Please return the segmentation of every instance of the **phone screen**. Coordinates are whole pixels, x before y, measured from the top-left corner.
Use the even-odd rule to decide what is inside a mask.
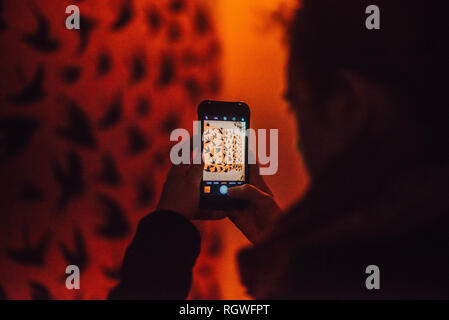
[[[246,118],[221,116],[205,116],[202,122],[203,128],[202,150],[204,165],[203,173],[204,193],[219,194],[226,194],[227,188],[236,185],[240,185],[244,183],[246,179],[246,165],[245,161],[246,157]]]

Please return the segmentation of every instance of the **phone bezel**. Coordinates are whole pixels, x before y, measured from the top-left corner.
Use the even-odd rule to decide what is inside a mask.
[[[250,126],[250,110],[248,105],[243,102],[229,102],[221,101],[205,100],[198,105],[198,119],[200,123],[201,151],[201,156],[203,151],[203,143],[202,139],[203,135],[203,131],[205,116],[213,116],[221,117],[225,116],[232,117],[234,116],[240,118],[244,116],[247,130]],[[201,179],[200,186],[200,208],[205,208],[209,209],[222,210],[243,209],[247,203],[241,200],[233,199],[227,195],[222,195],[208,194],[203,192],[205,185],[203,179]],[[249,175],[248,155],[249,147],[248,135],[245,135],[245,179],[242,184],[248,183]],[[228,188],[231,188],[228,184]]]

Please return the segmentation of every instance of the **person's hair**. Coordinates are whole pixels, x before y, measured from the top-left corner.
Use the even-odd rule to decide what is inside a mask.
[[[447,88],[447,45],[449,29],[447,21],[447,0],[408,1],[392,0],[304,0],[290,27],[290,42],[292,59],[299,59],[301,68],[297,70],[319,96],[325,97],[338,87],[338,71],[345,69],[389,88],[397,100],[397,105],[405,115],[416,120],[417,124],[431,128],[447,128],[445,113],[448,104],[446,94]],[[365,25],[365,20],[370,15],[365,13],[366,7],[374,4],[380,8],[380,30],[368,30]]]

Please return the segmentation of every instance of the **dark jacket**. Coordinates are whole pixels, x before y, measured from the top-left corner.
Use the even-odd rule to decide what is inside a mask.
[[[363,148],[349,157],[341,157],[322,176],[317,178],[305,197],[280,220],[274,232],[264,241],[239,252],[239,262],[242,281],[251,296],[258,299],[384,299],[449,298],[449,165],[440,159],[431,160],[414,152],[400,155],[384,146],[377,148]],[[143,219],[139,224],[136,235],[125,255],[120,283],[110,294],[110,299],[183,299],[187,297],[191,283],[192,269],[200,250],[200,235],[194,226],[186,219],[174,212],[154,212]],[[380,290],[368,290],[364,283],[368,276],[365,272],[367,265],[377,265],[380,270]]]

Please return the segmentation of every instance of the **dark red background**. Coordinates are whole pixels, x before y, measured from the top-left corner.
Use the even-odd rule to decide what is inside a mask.
[[[124,251],[132,236],[138,220],[153,208],[169,165],[169,132],[178,127],[190,128],[199,100],[216,96],[220,88],[220,43],[210,14],[200,1],[121,0],[103,1],[76,1],[82,12],[81,32],[65,29],[65,7],[74,1],[7,1],[1,1],[0,115],[1,161],[0,285],[5,297],[15,299],[46,298],[71,299],[103,299],[116,282],[116,276]],[[209,227],[204,230],[204,253],[196,269],[192,298],[221,298],[220,288],[213,271],[215,259],[219,257],[222,245],[217,232]],[[70,291],[65,288],[65,266],[77,263],[82,269],[81,291]],[[26,92],[26,86],[34,86],[35,91]],[[40,22],[44,38],[38,32]]]

